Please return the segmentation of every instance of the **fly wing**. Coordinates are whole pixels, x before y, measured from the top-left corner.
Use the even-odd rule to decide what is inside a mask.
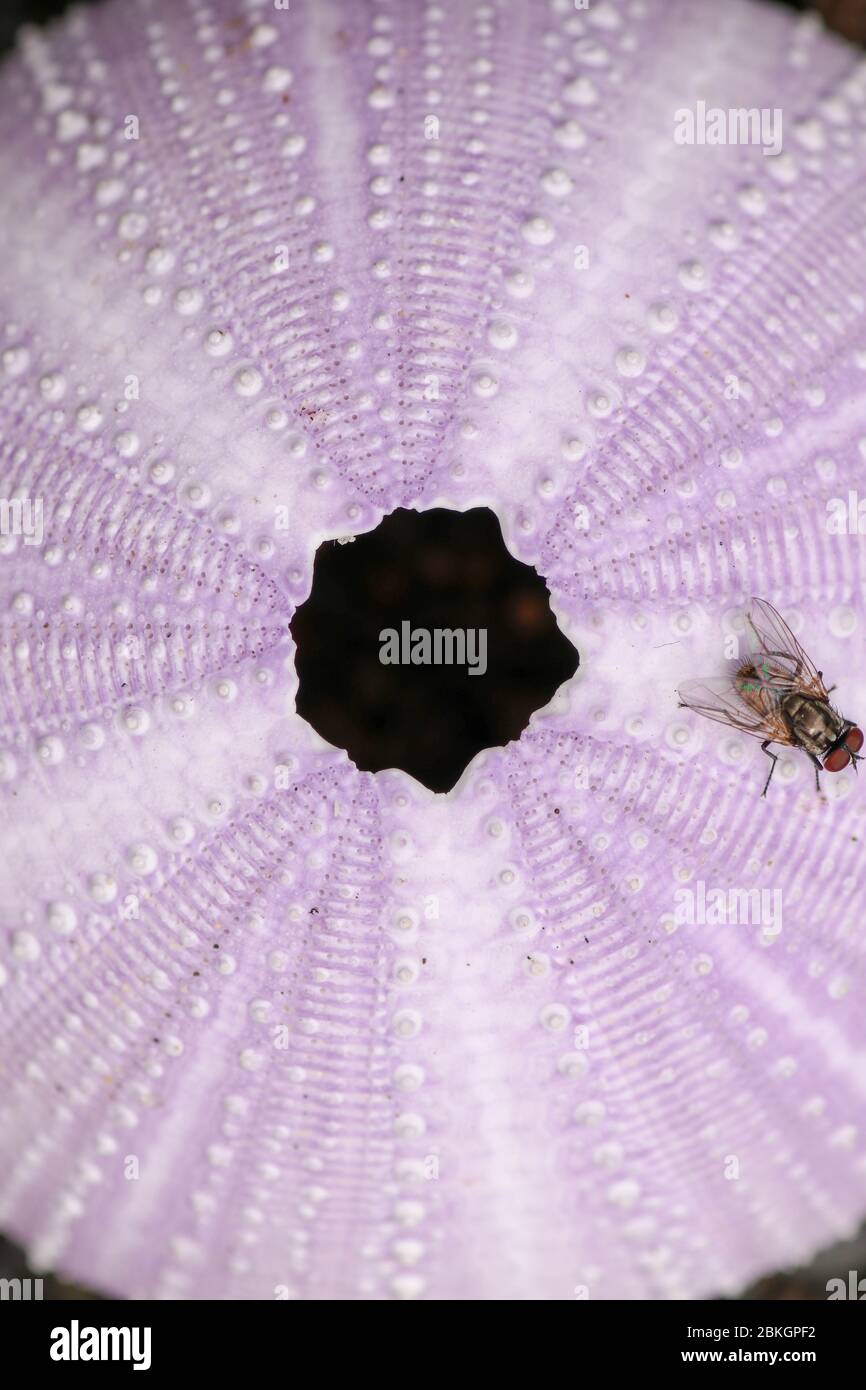
[[[760,659],[756,659],[755,664],[764,685],[781,690],[794,688],[811,697],[824,701],[828,701],[828,694],[821,675],[778,612],[765,600],[753,598],[747,618],[759,645]]]
[[[685,682],[677,690],[682,705],[704,716],[761,739],[782,743],[790,743],[790,736],[775,699],[756,700],[754,705],[742,698],[729,677],[710,677],[705,679]]]

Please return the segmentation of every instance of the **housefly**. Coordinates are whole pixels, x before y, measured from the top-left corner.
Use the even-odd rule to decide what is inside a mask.
[[[686,682],[677,689],[681,706],[763,740],[760,747],[773,760],[761,795],[765,797],[778,757],[768,746],[774,743],[796,747],[805,752],[815,766],[818,789],[820,771],[839,772],[851,762],[856,766],[864,739],[863,732],[851,721],[842,717],[831,704],[825,681],[777,611],[765,600],[753,598],[746,617],[755,642],[755,651],[740,664],[733,675]]]

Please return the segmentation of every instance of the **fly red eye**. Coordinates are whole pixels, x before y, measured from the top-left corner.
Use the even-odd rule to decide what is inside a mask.
[[[864,736],[861,730],[855,727],[849,730],[845,737],[844,742],[849,751],[853,753],[858,753],[864,743]]]
[[[850,762],[850,755],[848,749],[843,745],[832,750],[826,757],[823,764],[825,770],[829,772],[835,772],[840,771]]]

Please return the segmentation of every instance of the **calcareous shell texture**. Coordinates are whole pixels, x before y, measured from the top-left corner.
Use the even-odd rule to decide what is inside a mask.
[[[849,769],[816,790],[808,760],[791,749],[762,801],[767,764],[756,742],[676,708],[677,680],[709,674],[736,651],[749,594],[773,601],[829,676],[844,715],[866,719],[861,502],[866,454],[866,69],[860,55],[807,18],[737,0],[442,0],[116,1],[24,35],[0,76],[0,637],[2,845],[0,1223],[34,1259],[112,1294],[146,1297],[547,1299],[696,1296],[728,1291],[851,1230],[866,1206],[863,789]],[[436,797],[402,773],[363,774],[297,717],[290,616],[308,592],[318,542],[367,530],[396,506],[492,506],[513,552],[543,573],[582,666],[517,743],[478,756],[451,795]],[[720,890],[759,903],[747,921],[689,923],[678,908]],[[748,139],[702,140],[716,111],[766,116]]]

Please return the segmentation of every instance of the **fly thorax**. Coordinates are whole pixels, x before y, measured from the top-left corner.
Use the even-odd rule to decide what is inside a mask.
[[[836,740],[841,733],[844,726],[843,722],[827,704],[798,695],[789,695],[785,702],[786,711],[797,734],[801,737],[821,746],[828,745]]]

